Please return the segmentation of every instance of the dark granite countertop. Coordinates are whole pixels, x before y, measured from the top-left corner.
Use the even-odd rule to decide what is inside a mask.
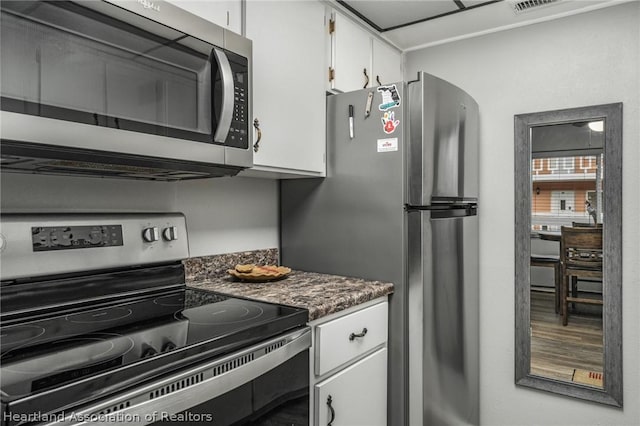
[[[241,282],[226,274],[226,268],[222,268],[217,265],[217,260],[212,257],[193,259],[187,260],[187,285],[196,288],[263,301],[288,305],[305,308],[309,311],[309,321],[313,320],[389,294],[393,292],[393,284],[385,282],[294,270],[284,279],[268,282]],[[231,255],[222,255],[221,261],[231,268],[237,263],[246,263],[252,252],[241,253],[240,261],[235,262]],[[265,259],[264,253],[260,253],[259,259]],[[214,268],[217,272],[211,273]]]

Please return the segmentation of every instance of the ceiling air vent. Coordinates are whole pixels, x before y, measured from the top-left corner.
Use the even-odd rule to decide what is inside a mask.
[[[517,14],[539,9],[539,8],[547,6],[561,2],[563,0],[508,0],[508,2],[511,6],[514,12]]]

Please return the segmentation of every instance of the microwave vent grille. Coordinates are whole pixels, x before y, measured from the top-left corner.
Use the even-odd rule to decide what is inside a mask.
[[[79,150],[70,151],[60,147],[44,148],[33,144],[10,141],[3,141],[1,161],[2,172],[71,176],[99,177],[104,178],[162,181],[173,181],[208,178],[233,175],[239,172],[240,168],[223,167],[216,165],[175,162],[147,157],[125,157],[97,151]]]

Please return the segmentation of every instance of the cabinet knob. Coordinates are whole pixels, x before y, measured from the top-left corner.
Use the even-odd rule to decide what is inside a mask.
[[[363,328],[361,333],[351,333],[349,336],[349,340],[352,341],[358,338],[364,337],[367,333],[368,332],[367,328]]]
[[[328,426],[332,426],[332,424],[335,418],[335,411],[333,407],[332,406],[332,399],[331,395],[329,395],[326,403],[331,413],[331,417],[327,425]]]

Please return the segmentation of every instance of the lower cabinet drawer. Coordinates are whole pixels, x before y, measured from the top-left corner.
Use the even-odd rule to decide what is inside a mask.
[[[314,425],[323,426],[330,424],[334,426],[386,426],[387,414],[387,348],[382,348],[358,362],[314,386],[314,405],[315,409],[314,418]]]
[[[315,329],[315,375],[320,376],[381,345],[387,341],[388,321],[388,303],[384,302],[319,325]]]

